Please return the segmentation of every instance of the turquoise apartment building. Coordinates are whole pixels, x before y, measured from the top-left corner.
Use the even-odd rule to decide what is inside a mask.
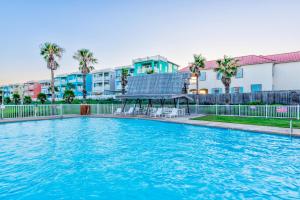
[[[134,74],[134,66],[130,65],[126,65],[128,66],[124,66],[116,67],[115,70],[115,91],[119,93],[120,93],[122,89],[121,80],[122,73],[122,69],[126,69],[128,70],[128,74],[129,76],[133,76]]]
[[[148,57],[135,59],[133,60],[134,74],[133,73],[134,76],[147,74],[148,71],[153,70],[154,73],[174,73],[178,71],[179,65],[176,64],[170,61],[166,58],[159,55],[155,56]]]
[[[72,89],[73,90],[76,98],[82,98],[83,96],[82,89],[83,91],[83,81],[82,74],[79,72],[75,72],[75,73],[60,75],[56,76],[55,79],[55,87],[57,87],[58,91],[57,93],[56,91],[56,98],[59,99],[63,99],[64,92],[67,88],[69,84],[72,84],[73,88],[69,88]],[[87,74],[86,79],[86,84],[87,96],[91,95],[92,91],[92,76],[91,74]]]
[[[0,86],[0,90],[2,94],[1,93],[1,97],[3,93],[4,98],[8,97],[11,98],[13,93],[12,87],[9,85],[3,85],[5,86]]]

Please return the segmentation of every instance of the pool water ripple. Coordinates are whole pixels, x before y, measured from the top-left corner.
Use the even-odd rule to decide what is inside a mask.
[[[53,120],[0,124],[0,199],[96,199],[271,199],[300,199],[300,139],[282,136],[223,129],[202,127],[143,120],[129,119],[76,118],[72,119]]]

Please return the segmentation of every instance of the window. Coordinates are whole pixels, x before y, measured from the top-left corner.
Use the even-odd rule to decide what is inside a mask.
[[[236,78],[243,78],[243,68],[237,68],[237,71]]]
[[[251,84],[251,92],[258,92],[262,91],[262,84]]]
[[[222,76],[222,74],[221,73],[217,73],[217,80],[221,80]]]
[[[144,65],[143,65],[141,69],[141,73],[147,73],[147,71],[152,69],[152,68],[151,64],[146,64]]]
[[[222,88],[212,88],[211,91],[212,94],[221,94],[222,92]]]
[[[201,71],[199,80],[201,81],[205,81],[206,79],[206,72],[202,72]]]
[[[230,92],[233,93],[243,93],[243,87],[232,87]]]

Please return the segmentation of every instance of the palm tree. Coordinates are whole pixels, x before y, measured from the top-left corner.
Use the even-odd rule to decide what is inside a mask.
[[[16,103],[16,105],[20,103],[21,99],[19,94],[17,93],[16,93],[14,94],[13,94],[12,98],[15,105]]]
[[[0,96],[1,94],[0,99],[0,104],[5,104],[3,103],[4,101],[4,93],[3,89],[0,89]]]
[[[153,69],[148,69],[146,72],[146,74],[154,74],[155,73]]]
[[[128,79],[129,73],[129,69],[125,68],[122,68],[121,75],[121,81],[122,91],[122,95],[126,94],[125,93],[126,86],[128,82],[127,77]]]
[[[31,104],[32,102],[32,98],[29,96],[24,96],[23,101],[24,104]]]
[[[56,86],[54,86],[54,92],[59,92],[59,88]],[[51,92],[52,91],[52,87],[51,86],[48,88],[48,92]]]
[[[205,64],[206,60],[205,57],[200,54],[194,54],[194,62],[190,63],[189,68],[191,72],[196,78],[196,89],[197,101],[198,103],[199,89],[199,76],[201,75],[201,71],[200,70],[205,68]]]
[[[65,91],[63,97],[65,101],[65,102],[71,104],[73,101],[75,97],[75,95],[73,91],[73,90],[68,89],[66,90]]]
[[[237,74],[237,70],[239,66],[238,64],[238,60],[234,58],[229,57],[225,55],[224,54],[224,58],[216,61],[218,66],[214,69],[215,71],[216,72],[222,76],[221,80],[225,88],[225,93],[228,94],[229,94],[230,89],[231,79],[233,77]]]
[[[86,86],[86,75],[91,72],[94,68],[92,65],[97,63],[97,59],[94,56],[92,52],[87,49],[80,49],[74,54],[73,58],[78,61],[79,61],[79,70],[81,71],[83,78],[83,96],[84,102],[86,99],[86,93],[87,95]]]
[[[47,100],[47,95],[43,93],[39,93],[37,97],[37,98],[43,105]]]
[[[3,102],[4,100],[4,104],[10,104],[11,102],[11,101],[10,97],[4,97]]]
[[[64,51],[61,47],[54,43],[51,43],[47,42],[43,44],[42,44],[40,48],[40,53],[43,57],[47,64],[47,68],[51,70],[51,85],[52,103],[56,102],[55,101],[55,97],[54,78],[54,72],[59,66],[57,59],[61,58]]]

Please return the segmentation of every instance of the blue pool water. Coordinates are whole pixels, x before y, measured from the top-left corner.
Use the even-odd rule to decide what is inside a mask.
[[[32,200],[51,199],[159,199],[167,200],[172,199],[271,199],[269,198],[300,199],[300,139],[292,139],[288,137],[247,132],[193,126],[142,120],[125,119],[75,118],[71,119],[0,124],[0,199],[28,199]]]

